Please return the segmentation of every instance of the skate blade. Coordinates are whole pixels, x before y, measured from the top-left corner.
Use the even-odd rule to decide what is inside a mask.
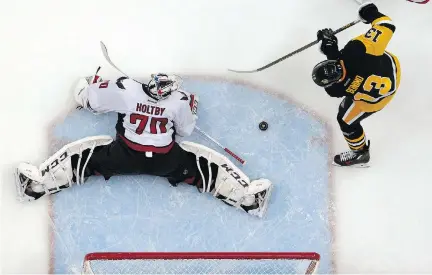
[[[273,186],[272,184],[267,190],[266,193],[264,200],[264,202],[258,214],[256,215],[260,218],[263,218],[267,211],[269,202],[271,197]]]
[[[17,169],[15,169],[15,174],[14,172],[15,178],[15,182],[16,190],[18,195],[17,196],[17,200],[20,202],[24,202],[24,191],[22,187],[22,184],[19,177],[19,170]]]
[[[334,162],[331,164],[338,167],[358,168],[369,168],[370,166],[370,164],[368,163],[360,164],[356,164],[347,166],[343,166],[338,164]]]

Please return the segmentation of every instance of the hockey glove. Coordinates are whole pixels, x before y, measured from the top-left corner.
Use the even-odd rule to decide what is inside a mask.
[[[329,29],[318,30],[317,36],[318,40],[322,40],[321,46],[320,47],[320,51],[330,59],[336,59],[338,58],[340,54],[338,48],[338,40],[336,36],[334,34],[333,30]]]
[[[88,103],[88,93],[87,88],[92,84],[98,83],[103,81],[101,77],[96,74],[92,76],[89,76],[79,79],[75,87],[74,92],[75,101],[78,103],[77,109],[83,109],[81,108],[91,109]]]
[[[366,2],[359,7],[358,11],[359,17],[362,22],[366,24],[369,24],[373,22],[377,17],[378,9],[376,5],[374,3],[370,2]]]
[[[191,94],[190,96],[190,100],[189,104],[191,109],[191,111],[193,115],[195,120],[199,119],[198,118],[197,113],[199,101],[199,97],[197,95]]]
[[[85,78],[89,85],[92,84],[102,82],[103,80],[100,76],[96,75],[91,76],[85,77]]]

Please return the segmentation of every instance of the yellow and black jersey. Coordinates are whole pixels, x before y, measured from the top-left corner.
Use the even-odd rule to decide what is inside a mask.
[[[382,109],[392,98],[399,86],[401,73],[400,65],[398,59],[392,54],[386,51],[386,49],[395,31],[395,27],[390,18],[378,12],[377,11],[376,18],[371,24],[371,28],[364,34],[353,39],[340,51],[340,58],[344,71],[343,78],[337,83],[325,89],[330,96],[350,96],[361,105],[363,110],[367,112],[374,112]]]
[[[371,27],[366,33],[359,36],[353,39],[350,43],[353,44],[361,44],[362,51],[364,51],[367,55],[378,56],[382,56],[385,52],[385,50],[391,39],[395,31],[395,26],[390,18],[379,13],[376,15],[380,16],[372,22]]]

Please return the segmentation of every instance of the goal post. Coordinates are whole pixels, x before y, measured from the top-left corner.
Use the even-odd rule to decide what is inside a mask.
[[[186,274],[190,275],[195,274],[313,274],[317,269],[319,263],[320,257],[319,253],[309,252],[97,252],[87,254],[84,259],[83,268],[83,274]]]

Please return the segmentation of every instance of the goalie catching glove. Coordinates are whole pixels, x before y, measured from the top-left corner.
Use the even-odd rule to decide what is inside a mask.
[[[87,88],[92,84],[98,83],[103,81],[101,77],[96,74],[97,75],[80,78],[76,84],[74,90],[74,96],[75,100],[80,108],[84,108],[96,114],[98,114],[91,107],[89,103],[89,96]]]

